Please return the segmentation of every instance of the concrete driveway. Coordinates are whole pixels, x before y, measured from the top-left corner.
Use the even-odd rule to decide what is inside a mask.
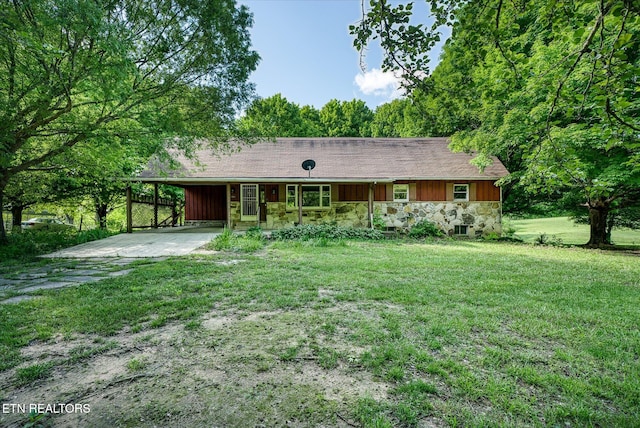
[[[92,258],[111,257],[144,258],[174,256],[186,255],[209,242],[222,232],[222,229],[212,228],[178,227],[153,230],[138,231],[131,234],[120,234],[107,238],[82,244],[55,252],[44,256],[52,258]]]

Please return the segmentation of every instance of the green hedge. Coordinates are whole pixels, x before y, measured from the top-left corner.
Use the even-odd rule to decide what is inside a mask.
[[[326,224],[314,225],[309,224],[307,225],[301,225],[290,228],[282,229],[271,232],[272,239],[281,240],[294,240],[303,241],[322,238],[326,239],[335,240],[353,239],[354,240],[381,240],[385,238],[383,233],[378,230],[363,228],[346,227]]]

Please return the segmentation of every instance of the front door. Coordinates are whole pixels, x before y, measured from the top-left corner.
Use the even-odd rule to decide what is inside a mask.
[[[241,221],[258,221],[258,208],[259,204],[258,195],[258,185],[254,184],[241,184]]]

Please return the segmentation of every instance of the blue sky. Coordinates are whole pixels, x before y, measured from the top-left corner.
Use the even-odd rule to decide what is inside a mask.
[[[343,101],[362,99],[372,109],[399,96],[397,81],[393,76],[380,71],[382,53],[379,48],[371,47],[366,56],[367,71],[363,73],[360,67],[359,55],[353,46],[353,38],[349,35],[348,26],[358,22],[361,16],[361,0],[237,0],[250,9],[254,17],[254,24],[251,30],[253,47],[263,58],[250,79],[256,84],[257,95],[264,98],[280,93],[290,101],[302,106],[311,105],[319,109],[332,99]],[[436,64],[432,58],[432,68]],[[426,18],[426,5],[423,10]],[[416,6],[423,2],[418,0]]]

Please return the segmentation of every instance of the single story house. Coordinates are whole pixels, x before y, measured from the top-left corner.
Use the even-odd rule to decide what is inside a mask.
[[[156,164],[143,171],[137,179],[142,182],[171,184],[185,189],[185,224],[226,226],[237,230],[259,225],[265,229],[277,229],[301,224],[334,222],[344,226],[367,227],[384,222],[387,228],[407,229],[422,219],[432,220],[447,234],[474,236],[491,233],[501,233],[501,189],[494,183],[509,173],[497,158],[483,171],[470,164],[471,154],[454,153],[448,149],[449,140],[445,138],[279,138],[274,141],[265,141],[246,146],[229,154],[214,153],[211,149],[198,151],[194,160],[180,155],[177,159],[179,168],[170,171]]]

